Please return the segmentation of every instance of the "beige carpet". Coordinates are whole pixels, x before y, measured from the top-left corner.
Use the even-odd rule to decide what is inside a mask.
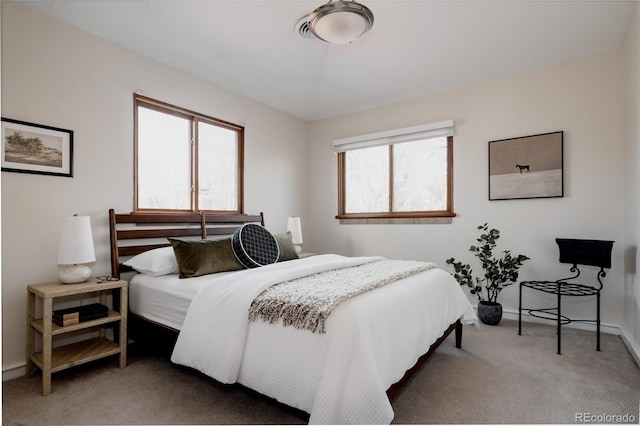
[[[555,327],[544,324],[524,324],[523,336],[517,336],[517,322],[504,320],[499,326],[464,327],[463,350],[455,349],[452,335],[392,401],[395,413],[394,423],[431,424],[493,424],[576,423],[576,416],[631,416],[638,424],[640,397],[640,370],[618,336],[602,334],[602,352],[595,352],[595,333],[563,328],[563,355],[556,355]],[[240,386],[224,386],[197,372],[171,364],[165,351],[159,355],[131,344],[128,368],[120,370],[113,358],[53,374],[52,395],[40,397],[40,377],[21,378],[3,383],[3,399],[2,416],[4,425],[133,424],[278,424],[307,423],[308,416]],[[614,423],[615,417],[589,417],[607,423]]]

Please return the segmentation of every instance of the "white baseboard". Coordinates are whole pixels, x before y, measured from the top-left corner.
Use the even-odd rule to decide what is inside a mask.
[[[596,332],[596,325],[593,323],[577,322],[573,322],[562,326],[565,327]],[[523,312],[522,317],[523,322],[547,324],[555,325],[555,322],[536,317]],[[602,333],[617,335],[621,335],[620,326],[601,323],[600,329]],[[503,318],[518,321],[518,311],[513,311],[503,310]]]
[[[16,366],[3,369],[2,374],[2,382],[25,376],[26,374],[26,363],[24,363]]]
[[[601,332],[616,335],[620,335],[622,340],[639,366],[640,366],[640,349],[622,328],[615,325],[601,324]],[[25,376],[26,372],[26,364],[22,364],[7,368],[2,370],[2,382]],[[571,323],[564,326],[567,327],[591,331],[596,331],[595,324],[585,323]],[[523,313],[522,318],[524,322],[543,323],[551,323],[550,321],[534,317],[528,314]],[[505,310],[503,313],[503,318],[518,321],[518,312]],[[477,305],[473,308],[477,310]]]
[[[640,347],[636,344],[633,341],[621,326],[601,323],[600,329],[602,333],[604,333],[621,336],[623,342],[631,354],[638,366],[640,366]],[[573,322],[562,326],[565,327],[596,332],[596,325],[593,323],[577,322]],[[522,312],[522,322],[555,324],[551,321],[535,317],[524,312]],[[518,311],[503,310],[503,318],[518,321]],[[473,308],[477,310],[477,306]]]
[[[631,339],[624,328],[621,328],[621,337],[623,341],[629,350],[631,354],[635,360],[637,365],[640,367],[640,346],[639,346],[633,342],[633,339]]]

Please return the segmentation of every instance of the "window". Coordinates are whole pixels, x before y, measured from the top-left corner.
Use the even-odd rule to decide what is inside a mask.
[[[359,218],[408,218],[431,217],[453,217],[452,189],[453,183],[452,167],[453,139],[453,121],[446,121],[333,141],[338,155],[338,219]]]
[[[244,128],[240,126],[135,94],[134,99],[135,164],[134,179],[135,192],[134,211],[178,211],[240,213],[243,209],[243,150]]]

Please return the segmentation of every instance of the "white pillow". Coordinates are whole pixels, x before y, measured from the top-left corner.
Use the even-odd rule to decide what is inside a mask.
[[[173,247],[163,247],[144,252],[129,259],[123,263],[140,273],[152,276],[159,276],[171,274],[178,274],[180,271],[174,252]]]

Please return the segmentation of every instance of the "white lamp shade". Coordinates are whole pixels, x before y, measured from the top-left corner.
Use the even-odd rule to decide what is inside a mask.
[[[302,244],[303,242],[300,217],[289,217],[287,223],[287,232],[290,232],[291,234],[293,244]]]
[[[77,216],[64,218],[60,239],[58,258],[58,265],[70,265],[94,262],[96,260],[89,216]]]

